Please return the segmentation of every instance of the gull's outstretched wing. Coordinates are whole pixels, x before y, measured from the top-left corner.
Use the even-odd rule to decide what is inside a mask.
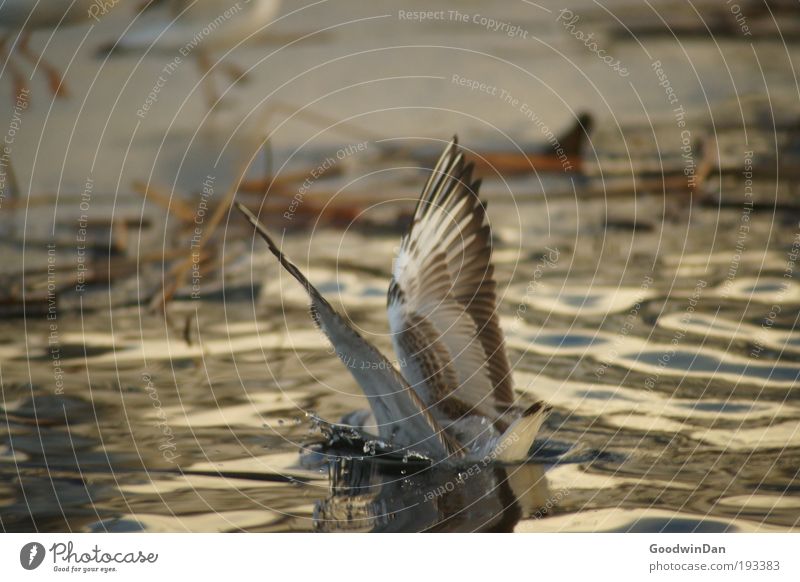
[[[314,320],[332,343],[336,351],[367,397],[379,429],[380,437],[395,446],[420,452],[437,459],[443,459],[451,455],[462,456],[462,452],[458,445],[443,431],[426,406],[389,361],[370,343],[354,330],[348,322],[337,314],[332,307],[288,258],[278,249],[256,217],[244,206],[237,203],[239,209],[256,229],[281,264],[305,289],[311,299],[311,313]]]
[[[435,406],[448,417],[455,418],[474,413],[498,420],[498,408],[507,408],[513,400],[510,366],[496,312],[495,282],[491,262],[491,234],[484,206],[478,197],[480,181],[472,179],[472,164],[466,164],[455,137],[442,154],[421,195],[409,231],[404,237],[393,270],[393,277],[388,296],[388,310],[394,345],[399,358],[408,364],[401,370],[408,381],[429,405]]]

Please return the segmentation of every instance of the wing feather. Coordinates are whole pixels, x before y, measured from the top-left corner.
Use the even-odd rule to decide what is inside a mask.
[[[457,443],[443,431],[430,411],[397,370],[374,346],[355,331],[349,323],[337,314],[332,307],[294,264],[279,250],[256,217],[244,206],[237,203],[238,208],[252,224],[281,264],[305,289],[311,300],[312,317],[330,340],[339,355],[366,395],[378,425],[381,438],[396,446],[426,453],[439,460],[453,454],[460,457],[463,453]]]
[[[440,354],[447,353],[459,384],[450,387],[450,392],[482,414],[495,418],[497,405],[506,406],[513,402],[512,381],[505,343],[496,312],[496,289],[491,262],[491,233],[484,206],[478,197],[480,181],[472,179],[472,164],[466,164],[455,137],[438,161],[426,184],[416,208],[410,229],[403,239],[393,271],[388,300],[389,319],[398,356],[413,363],[415,354],[408,354],[408,342],[398,341],[423,319],[429,323],[426,345]],[[410,368],[403,370],[412,385],[430,405],[437,402],[425,385],[427,370]],[[426,347],[420,345],[418,353]],[[438,385],[437,378],[430,381]]]

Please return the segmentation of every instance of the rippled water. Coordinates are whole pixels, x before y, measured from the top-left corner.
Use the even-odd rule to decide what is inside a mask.
[[[741,210],[694,204],[666,222],[659,218],[661,199],[641,197],[636,202],[548,199],[550,220],[541,221],[542,199],[517,195],[514,202],[488,187],[502,315],[521,400],[546,399],[554,408],[528,465],[506,467],[487,464],[431,470],[417,460],[363,458],[359,451],[327,449],[313,416],[333,420],[367,403],[308,317],[301,289],[277,269],[258,242],[238,248],[226,267],[229,300],[177,301],[170,307],[170,322],[137,306],[61,311],[58,321],[58,350],[64,374],[62,394],[57,394],[46,317],[0,322],[4,418],[0,449],[2,526],[7,530],[145,531],[315,531],[364,530],[671,531],[774,530],[794,527],[800,518],[800,410],[794,387],[800,374],[800,332],[795,332],[800,286],[787,276],[799,218],[754,212],[745,250],[735,248]],[[388,352],[383,297],[397,236],[325,229],[287,236],[283,244],[335,303]],[[649,228],[607,228],[594,217],[634,209]]]
[[[11,155],[20,191],[0,200],[0,529],[11,531],[772,531],[796,528],[800,520],[800,212],[796,203],[798,45],[792,15],[741,3],[755,36],[743,38],[729,8],[718,2],[568,2],[581,15],[580,25],[631,72],[621,77],[556,21],[560,7],[546,2],[450,3],[456,9],[521,25],[529,33],[524,40],[471,22],[414,22],[399,17],[397,2],[312,2],[230,56],[250,78],[226,91],[225,102],[210,114],[192,64],[174,73],[145,119],[136,113],[174,54],[120,55],[107,63],[96,57],[98,47],[119,36],[131,21],[121,6],[90,31],[79,27],[34,35],[34,45],[69,73],[71,99],[50,103],[38,77]],[[270,226],[282,245],[326,296],[389,355],[385,304],[391,264],[399,243],[398,215],[410,210],[427,175],[404,152],[434,152],[456,131],[469,151],[515,151],[541,145],[547,132],[531,121],[533,112],[558,134],[585,110],[598,122],[575,178],[517,172],[499,179],[484,170],[501,312],[522,405],[542,398],[553,407],[528,464],[430,468],[418,458],[376,457],[347,434],[328,444],[322,420],[335,421],[368,403],[308,316],[306,297],[235,215],[224,221],[213,242],[219,252],[203,265],[200,301],[184,286],[164,314],[148,308],[172,266],[145,257],[174,250],[187,256],[190,235],[134,182],[149,183],[193,214],[197,192],[213,176],[218,203],[242,160],[254,157],[249,178],[263,177],[267,166],[287,180],[267,198],[279,218],[316,162],[368,137],[368,145],[314,183],[302,209],[311,224],[334,193],[354,203],[335,227],[302,228],[273,219]],[[725,171],[713,172],[691,200],[685,192],[683,134],[653,63],[658,61],[685,110],[698,168],[710,151]],[[75,293],[76,229],[87,184],[92,184],[91,224],[103,237],[95,247],[93,288]],[[751,208],[741,179],[748,150],[757,175]],[[50,264],[60,285],[54,320],[45,300]],[[486,83],[520,102],[468,89],[453,76]],[[781,43],[769,27],[774,12],[787,29]],[[258,104],[282,105],[267,122]],[[301,108],[333,123],[290,115]],[[411,10],[429,10],[429,2],[405,0]],[[272,156],[259,149],[269,128]],[[110,240],[128,249],[109,257]],[[677,36],[661,31],[661,23],[677,26]]]

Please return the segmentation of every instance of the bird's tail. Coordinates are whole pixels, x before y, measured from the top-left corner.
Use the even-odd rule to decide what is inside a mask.
[[[513,422],[503,434],[495,445],[492,454],[493,458],[501,462],[517,462],[526,460],[536,437],[543,423],[551,411],[551,407],[540,401],[534,404],[525,411],[520,418]]]

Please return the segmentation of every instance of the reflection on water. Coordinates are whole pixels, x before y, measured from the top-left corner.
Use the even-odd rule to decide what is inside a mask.
[[[774,227],[760,244],[774,259],[760,279],[764,254],[742,257],[739,267],[744,283],[724,286],[730,264],[713,252],[701,277],[709,283],[688,309],[699,279],[696,256],[681,259],[682,239],[656,246],[649,239],[665,235],[656,231],[632,234],[585,232],[558,242],[531,235],[514,262],[513,246],[498,241],[501,311],[521,400],[544,399],[553,406],[530,463],[519,466],[431,467],[376,458],[351,449],[340,459],[321,446],[323,436],[309,414],[333,421],[366,404],[358,389],[310,321],[302,295],[258,253],[252,259],[262,295],[251,300],[176,302],[173,308],[194,318],[192,337],[142,308],[123,307],[86,317],[65,308],[59,316],[60,362],[64,375],[60,393],[56,389],[46,319],[28,319],[25,338],[14,331],[19,321],[0,321],[3,392],[0,452],[2,527],[8,530],[144,531],[745,531],[793,528],[800,517],[800,410],[795,389],[800,366],[794,322],[800,305],[792,287],[775,288],[772,282],[785,266],[780,260],[795,227]],[[320,230],[311,242],[309,271],[316,281],[329,284],[332,300],[388,352],[383,298],[396,237]],[[604,236],[606,248],[652,248],[654,254],[633,267],[597,254],[597,236]],[[559,246],[561,259],[529,290],[526,281],[546,245]],[[736,223],[739,213],[697,209],[691,221]],[[309,238],[300,234],[284,241],[291,254],[302,257]],[[710,247],[708,228],[690,230],[692,249]],[[327,251],[334,245],[343,266],[333,269]],[[505,209],[496,203],[493,217],[502,232]],[[754,216],[752,245],[757,247],[760,217]],[[523,212],[537,208],[534,201],[523,203]],[[375,252],[360,261],[367,243]]]
[[[557,500],[550,498],[543,467],[537,464],[510,466],[479,462],[458,467],[436,468],[399,463],[382,462],[367,458],[338,457],[330,462],[331,492],[328,498],[316,503],[313,523],[318,531],[369,531],[373,532],[464,531],[510,532],[524,518],[543,515]]]
[[[395,18],[396,2],[317,2],[285,22],[293,34],[338,23],[328,37],[283,48],[266,61],[264,44],[243,49],[243,63],[261,63],[214,114],[199,108],[200,91],[183,107],[197,77],[189,66],[175,75],[145,122],[134,114],[165,64],[157,54],[142,59],[125,91],[119,86],[124,60],[98,74],[98,59],[84,54],[69,64],[88,93],[49,108],[40,92],[28,111],[12,157],[22,187],[0,207],[0,422],[0,530],[23,531],[766,531],[796,528],[800,517],[800,347],[799,220],[792,170],[797,142],[797,90],[788,59],[800,45],[726,38],[723,46],[697,35],[688,43],[616,40],[632,75],[623,83],[569,34],[554,33],[553,15],[530,2],[502,3],[497,16],[524,24],[537,39],[526,43],[473,26],[415,26]],[[544,128],[520,120],[519,108],[452,82],[452,74],[467,73],[528,102],[555,132],[586,105],[598,119],[581,177],[518,172],[500,179],[481,169],[492,227],[500,312],[521,405],[542,399],[553,407],[528,464],[433,467],[325,447],[317,418],[335,421],[368,403],[308,317],[307,296],[232,219],[216,232],[219,255],[202,263],[202,299],[194,301],[190,285],[178,289],[165,317],[148,309],[146,300],[171,274],[158,260],[143,260],[177,238],[187,248],[196,223],[187,225],[129,188],[148,177],[193,218],[198,201],[190,194],[213,172],[220,200],[241,159],[255,154],[249,144],[275,128],[273,170],[303,175],[266,199],[281,217],[313,166],[352,140],[340,122],[328,131],[281,113],[265,126],[249,115],[266,95],[366,129],[391,140],[350,157],[315,182],[302,206],[308,226],[334,197],[345,217],[304,231],[295,221],[281,244],[337,308],[390,355],[385,297],[401,224],[426,177],[405,159],[424,142],[404,135],[447,137],[457,130],[464,145],[482,153],[514,150],[494,128],[532,146],[543,144]],[[665,184],[686,169],[674,112],[651,68],[654,58],[663,61],[687,112],[686,130],[720,157],[720,171],[691,196]],[[92,264],[114,271],[113,284],[99,275],[84,295],[73,293],[81,194],[88,175],[95,181],[90,215]],[[760,176],[769,168],[789,175],[788,184],[755,179],[750,207],[743,205],[742,147],[746,141]],[[51,239],[59,289],[56,321],[48,319],[47,289]],[[611,14],[581,0],[582,22],[613,25]],[[397,37],[420,41],[420,47],[387,50]],[[71,58],[55,36],[47,57]],[[428,9],[421,0],[406,0],[409,8]],[[82,44],[83,30],[66,37]],[[15,303],[24,288],[27,305]]]

